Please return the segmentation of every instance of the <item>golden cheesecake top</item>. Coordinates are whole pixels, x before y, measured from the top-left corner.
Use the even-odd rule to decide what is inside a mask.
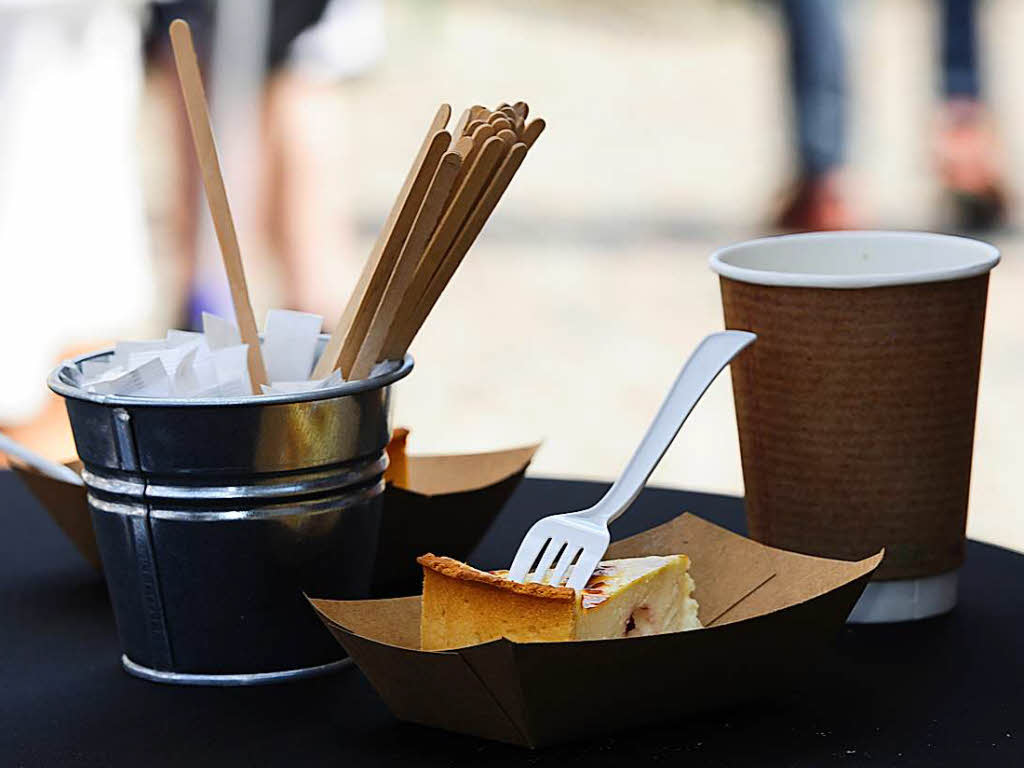
[[[581,592],[582,608],[587,609],[596,607],[622,591],[645,574],[655,571],[676,560],[682,560],[686,569],[690,565],[686,555],[654,556],[604,561],[599,564]],[[559,600],[575,600],[575,590],[564,586],[553,586],[539,582],[518,583],[509,579],[507,570],[483,571],[451,558],[436,556],[428,553],[416,559],[419,564],[448,577],[476,582],[520,594]],[[575,566],[571,566],[566,577],[570,575]]]

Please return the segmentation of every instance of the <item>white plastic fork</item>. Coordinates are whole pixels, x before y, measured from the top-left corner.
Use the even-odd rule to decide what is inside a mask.
[[[709,335],[701,342],[684,365],[645,436],[619,478],[595,505],[585,510],[548,516],[538,521],[529,529],[518,550],[509,571],[509,579],[522,583],[527,579],[560,586],[570,566],[577,561],[568,580],[568,587],[579,590],[584,587],[603,557],[610,542],[609,524],[626,511],[641,491],[697,402],[724,367],[742,350],[756,339],[756,334],[743,331],[725,331]],[[535,562],[538,567],[530,574],[530,568]]]

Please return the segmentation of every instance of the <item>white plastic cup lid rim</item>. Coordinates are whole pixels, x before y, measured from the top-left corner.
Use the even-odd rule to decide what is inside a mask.
[[[719,249],[712,254],[709,261],[711,269],[718,274],[736,281],[761,285],[845,289],[878,287],[959,280],[987,273],[1000,261],[1000,253],[993,245],[971,238],[923,232],[889,231],[840,231],[774,236],[745,241]]]

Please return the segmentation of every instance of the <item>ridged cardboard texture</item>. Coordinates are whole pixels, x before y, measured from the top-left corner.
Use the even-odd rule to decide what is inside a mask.
[[[721,278],[726,327],[756,332],[759,341],[731,365],[744,476],[749,530],[753,538],[775,547],[833,558],[859,559],[885,547],[887,555],[875,579],[904,579],[934,575],[957,568],[963,562],[979,372],[988,282],[988,274],[956,281],[847,290],[757,285]]]

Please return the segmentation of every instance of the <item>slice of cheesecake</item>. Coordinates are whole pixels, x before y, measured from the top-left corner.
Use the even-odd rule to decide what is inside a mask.
[[[421,647],[425,650],[440,650],[484,643],[502,637],[518,642],[538,642],[631,637],[699,628],[697,602],[691,597],[695,585],[687,572],[690,560],[684,555],[642,557],[601,562],[582,591],[535,582],[522,584],[507,579],[507,571],[485,572],[450,558],[426,554],[417,559],[424,571],[421,623]]]

